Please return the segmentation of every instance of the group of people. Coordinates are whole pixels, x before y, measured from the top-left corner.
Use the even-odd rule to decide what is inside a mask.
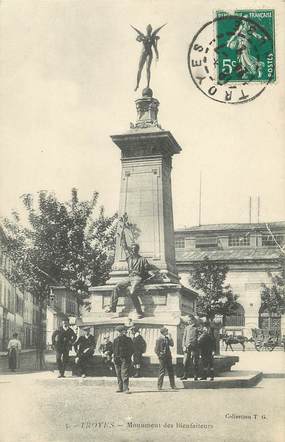
[[[134,377],[140,377],[143,355],[146,350],[146,343],[140,332],[139,326],[134,325],[130,327],[119,324],[116,328],[117,336],[112,343],[108,334],[104,337],[99,349],[103,362],[111,371],[115,370],[118,383],[118,392],[129,393],[129,379],[133,371]],[[184,356],[183,361],[183,373],[182,380],[187,380],[192,365],[193,369],[194,380],[198,380],[198,365],[201,358],[203,373],[199,380],[206,380],[209,376],[210,380],[214,380],[214,361],[213,357],[215,346],[215,340],[208,325],[199,326],[194,316],[190,314],[186,320],[187,324],[183,332],[182,344]],[[66,319],[60,328],[53,333],[52,342],[56,352],[56,359],[60,377],[64,377],[66,366],[69,356],[69,352],[73,346],[76,353],[75,362],[82,377],[86,377],[89,363],[94,353],[96,344],[94,336],[90,332],[90,327],[83,327],[84,334],[78,338]],[[159,336],[156,341],[154,350],[159,360],[159,372],[157,384],[158,390],[162,390],[164,377],[167,371],[171,388],[176,390],[174,370],[172,362],[171,348],[175,345],[167,327],[161,327]]]
[[[132,366],[134,373],[134,377],[140,377],[141,373],[142,357],[146,350],[146,343],[140,333],[140,329],[135,325],[130,327],[118,326],[116,329],[118,336],[111,343],[109,334],[103,337],[103,341],[99,348],[103,363],[108,367],[110,371],[115,370],[119,380],[121,371],[127,369],[129,373]],[[56,352],[56,360],[59,373],[58,378],[65,377],[65,372],[69,357],[70,350],[73,346],[76,354],[75,363],[79,373],[83,378],[87,376],[88,367],[94,353],[96,345],[95,338],[90,332],[90,327],[83,327],[83,335],[77,338],[76,334],[70,326],[68,320],[63,320],[62,326],[53,333],[52,338],[52,345]],[[128,336],[127,345],[124,338],[120,338],[122,335],[126,337],[126,333],[130,333],[131,339]],[[122,364],[120,358],[127,359]]]
[[[181,379],[186,380],[189,374],[189,366],[192,361],[194,380],[198,381],[198,369],[199,359],[201,355],[201,358],[203,374],[200,380],[206,380],[208,376],[212,382],[214,379],[214,361],[215,339],[212,331],[208,324],[204,324],[203,326],[199,326],[196,319],[192,314],[187,317],[187,324],[184,330],[182,341],[183,353],[184,353],[183,364],[184,373]]]

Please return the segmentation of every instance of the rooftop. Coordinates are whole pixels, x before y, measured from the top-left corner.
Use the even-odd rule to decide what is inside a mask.
[[[257,223],[236,223],[216,224],[212,224],[180,228],[175,229],[175,232],[198,232],[221,231],[244,230],[248,231],[253,230],[251,231],[260,230],[267,230],[266,224],[272,230],[281,229],[285,229],[285,221],[281,221],[279,222]]]
[[[179,262],[196,261],[200,261],[207,257],[211,260],[227,261],[231,260],[242,260],[240,261],[249,260],[253,261],[260,260],[273,260],[280,259],[282,255],[279,249],[266,247],[258,248],[252,248],[248,247],[242,248],[235,248],[208,250],[205,251],[197,249],[176,249],[176,261]]]

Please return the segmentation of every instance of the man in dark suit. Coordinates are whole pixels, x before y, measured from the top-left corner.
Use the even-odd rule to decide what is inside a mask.
[[[134,349],[132,339],[126,336],[127,331],[127,327],[123,325],[116,326],[116,331],[120,334],[114,339],[113,346],[113,350],[114,362],[118,383],[118,388],[117,393],[121,392],[130,393],[129,388],[129,380],[131,364],[131,358],[134,352]]]
[[[214,379],[214,357],[215,343],[215,339],[213,335],[210,330],[210,326],[204,326],[201,336],[198,339],[198,343],[200,350],[203,369],[203,376],[199,379],[203,380],[207,380],[207,376],[209,376],[211,381],[215,380]]]
[[[66,318],[62,322],[62,326],[52,334],[52,343],[53,347],[56,351],[56,359],[59,372],[58,378],[64,378],[65,369],[69,358],[69,352],[74,344],[76,340],[76,335],[73,330],[69,326],[69,322]]]
[[[93,355],[95,348],[95,340],[94,336],[90,334],[90,327],[83,328],[84,335],[80,336],[74,344],[74,348],[77,355],[75,361],[78,366],[80,371],[81,377],[85,378],[87,375],[87,367]]]
[[[176,389],[174,377],[174,372],[172,362],[172,357],[170,349],[171,346],[175,346],[173,340],[166,327],[163,327],[160,331],[161,334],[156,341],[155,349],[155,353],[156,353],[159,359],[159,365],[158,390],[162,389],[165,372],[167,370],[169,378],[171,388]]]

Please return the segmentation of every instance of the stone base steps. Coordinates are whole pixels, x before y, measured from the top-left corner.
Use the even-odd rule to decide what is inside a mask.
[[[221,376],[215,377],[214,381],[194,381],[192,377],[191,379],[182,381],[178,378],[176,378],[176,385],[178,389],[205,389],[228,388],[249,388],[255,386],[262,378],[262,372],[254,371],[232,371],[221,374]],[[66,372],[66,378],[56,378],[57,372],[54,373],[49,375],[48,378],[38,379],[37,382],[56,382],[60,383],[67,382],[72,385],[98,387],[113,387],[115,390],[117,386],[117,381],[115,377],[107,377],[103,376],[82,378],[73,376],[71,372]],[[130,389],[133,391],[143,389],[156,390],[157,384],[157,377],[143,377],[141,378],[130,378]],[[164,389],[166,390],[170,389],[168,377],[165,375],[164,384]]]
[[[186,389],[204,389],[227,388],[248,388],[253,387],[259,383],[263,377],[263,373],[259,371],[238,371],[234,371],[223,373],[223,375],[215,378],[214,381],[206,380],[208,381],[199,381],[189,380],[181,381]]]
[[[276,379],[285,378],[285,372],[263,372],[263,378],[269,378]]]

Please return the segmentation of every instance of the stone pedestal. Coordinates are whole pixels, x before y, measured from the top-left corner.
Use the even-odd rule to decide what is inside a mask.
[[[146,354],[150,356],[154,356],[154,352],[155,342],[159,335],[162,326],[167,326],[173,338],[175,344],[172,352],[174,356],[182,353],[182,349],[181,345],[184,326],[181,323],[181,317],[195,312],[196,293],[178,284],[170,283],[162,284],[150,284],[142,286],[139,296],[145,317],[137,321],[131,299],[126,296],[119,299],[116,313],[110,314],[104,311],[105,307],[110,304],[111,293],[114,286],[108,285],[91,288],[90,307],[90,311],[82,314],[81,322],[78,326],[90,325],[93,329],[96,340],[96,350],[97,352],[103,340],[104,335],[109,334],[112,341],[115,336],[115,327],[120,324],[128,325],[133,324],[139,325],[142,335],[146,341],[147,345]]]

